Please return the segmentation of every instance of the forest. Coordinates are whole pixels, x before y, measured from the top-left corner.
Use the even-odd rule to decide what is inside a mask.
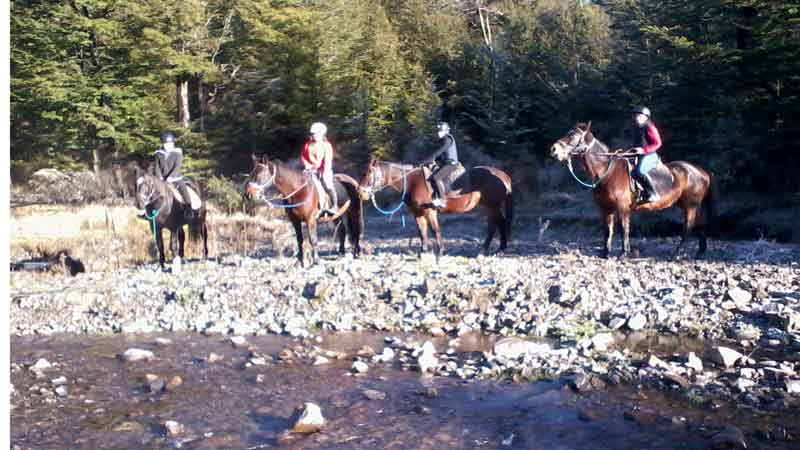
[[[450,121],[463,152],[504,165],[529,164],[533,171],[549,158],[549,146],[578,121],[592,121],[595,132],[607,142],[623,148],[629,136],[631,105],[648,105],[664,139],[663,159],[693,161],[713,171],[722,188],[795,201],[798,195],[800,91],[800,3],[759,0],[507,0],[503,1],[445,0],[111,0],[11,0],[11,179],[20,180],[42,167],[98,171],[110,163],[152,156],[162,130],[173,130],[187,154],[187,172],[200,177],[213,174],[226,176],[247,171],[251,152],[287,159],[296,156],[313,120],[327,123],[340,169],[353,173],[372,155],[410,161],[433,148],[433,131],[438,120]]]

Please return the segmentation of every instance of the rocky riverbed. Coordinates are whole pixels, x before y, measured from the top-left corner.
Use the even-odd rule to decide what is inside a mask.
[[[278,258],[267,248],[258,258],[227,254],[214,261],[189,261],[162,273],[154,265],[68,277],[16,272],[11,277],[10,327],[12,334],[190,332],[233,335],[282,334],[310,340],[321,333],[363,331],[424,334],[453,341],[424,349],[399,339],[388,346],[408,365],[432,373],[467,379],[512,378],[522,380],[554,379],[567,381],[580,390],[593,390],[616,384],[643,384],[678,390],[699,403],[731,399],[762,413],[796,408],[800,401],[800,248],[760,242],[712,242],[708,261],[666,260],[674,239],[658,239],[635,243],[644,250],[640,258],[603,260],[591,243],[517,240],[505,255],[479,256],[479,232],[459,232],[457,222],[445,230],[466,237],[446,240],[447,254],[438,261],[410,252],[407,240],[377,230],[370,236],[368,254],[358,260],[326,256],[319,266],[303,269],[290,257]],[[459,336],[477,333],[503,339],[463,360],[453,358]],[[658,339],[688,339],[698,345],[668,345],[654,352]],[[368,370],[373,358],[364,358],[355,370]]]

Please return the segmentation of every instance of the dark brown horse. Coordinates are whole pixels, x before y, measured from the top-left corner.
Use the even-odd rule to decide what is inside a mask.
[[[177,243],[177,255],[182,259],[184,255],[184,247],[185,235],[183,226],[188,225],[190,239],[194,241],[203,239],[203,258],[208,259],[208,249],[207,242],[208,234],[206,222],[206,206],[201,197],[202,204],[196,215],[195,219],[187,222],[184,213],[184,208],[191,207],[177,201],[172,190],[166,182],[157,177],[145,172],[139,172],[136,181],[136,189],[135,204],[137,208],[143,211],[142,217],[148,220],[151,230],[154,235],[159,255],[159,263],[163,270],[165,263],[165,255],[162,230],[166,229],[170,231],[170,250],[175,257]],[[196,193],[201,194],[197,186],[193,184],[188,184]]]
[[[459,214],[467,212],[480,205],[487,216],[488,230],[484,245],[484,252],[488,253],[489,247],[496,231],[500,231],[500,251],[505,250],[509,241],[513,216],[513,200],[511,180],[506,173],[493,167],[479,166],[473,168],[453,184],[451,191],[445,200],[447,205],[439,211],[432,205],[432,194],[429,185],[426,181],[422,168],[383,161],[373,158],[369,163],[360,183],[360,189],[363,200],[373,199],[375,193],[388,187],[402,193],[402,200],[408,209],[414,216],[417,223],[421,241],[421,253],[426,252],[429,246],[428,233],[428,225],[432,228],[436,238],[436,257],[440,256],[443,250],[438,213]]]
[[[317,248],[317,223],[333,221],[336,225],[337,236],[339,240],[339,254],[345,254],[345,234],[348,234],[354,257],[358,258],[361,252],[360,238],[363,227],[362,205],[358,193],[358,185],[354,179],[344,174],[334,174],[338,198],[344,200],[334,216],[322,216],[318,192],[307,175],[278,161],[271,161],[253,156],[253,168],[249,176],[245,189],[245,196],[251,200],[266,200],[270,206],[284,208],[295,230],[297,239],[299,264],[304,266],[304,257],[302,224],[307,223],[309,238],[312,249],[312,260],[315,265],[319,260]],[[265,193],[272,188],[279,194],[273,198],[264,198]],[[346,220],[342,220],[343,215]]]
[[[632,155],[620,151],[610,152],[607,146],[594,137],[590,130],[590,124],[579,123],[566,135],[557,141],[552,147],[552,155],[561,161],[570,160],[575,157],[580,159],[592,180],[594,199],[599,208],[606,227],[604,257],[608,256],[611,251],[616,217],[620,219],[624,232],[623,255],[628,255],[630,251],[629,233],[631,213],[636,211],[651,212],[664,210],[672,206],[677,206],[684,210],[684,222],[682,238],[671,257],[675,258],[684,246],[689,235],[696,228],[699,234],[699,249],[695,257],[702,258],[707,248],[706,230],[714,214],[714,200],[711,174],[695,165],[681,161],[665,164],[673,178],[672,184],[657,201],[637,205],[637,197],[631,188],[631,178],[626,158]]]

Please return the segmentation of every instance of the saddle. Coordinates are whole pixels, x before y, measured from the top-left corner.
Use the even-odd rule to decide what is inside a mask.
[[[195,188],[187,183],[186,187],[189,194],[190,200],[190,204],[192,209],[196,210],[200,209],[202,205],[202,201]],[[174,196],[175,200],[182,204],[186,203],[179,191],[173,184],[169,183],[169,187]]]
[[[330,197],[327,192],[324,188],[320,179],[316,176],[311,176],[311,181],[314,188],[317,194],[317,198],[319,199],[319,209],[322,210],[328,209],[331,205],[331,201]]]
[[[653,183],[653,187],[658,195],[665,195],[672,187],[674,183],[674,176],[664,162],[659,160],[659,164],[648,173]],[[635,163],[626,158],[631,186],[631,191],[638,195],[639,193],[644,191],[644,188],[633,175],[633,171],[635,170]]]
[[[469,185],[468,180],[468,176],[466,170],[462,164],[456,164],[442,180],[443,183],[446,190],[445,198],[451,198],[460,196],[465,187]],[[422,166],[424,178],[429,192],[433,192],[433,187],[431,183],[433,172],[428,166]]]

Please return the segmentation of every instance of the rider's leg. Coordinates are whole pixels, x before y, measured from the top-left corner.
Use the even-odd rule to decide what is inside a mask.
[[[331,200],[331,206],[329,209],[330,212],[335,213],[338,209],[338,198],[336,190],[334,184],[333,175],[332,171],[327,171],[322,174],[322,184],[324,188],[328,194]]]
[[[174,182],[183,200],[183,205],[184,215],[187,219],[191,219],[195,216],[191,204],[191,198],[188,191],[186,184],[183,180],[179,180],[181,181]]]

